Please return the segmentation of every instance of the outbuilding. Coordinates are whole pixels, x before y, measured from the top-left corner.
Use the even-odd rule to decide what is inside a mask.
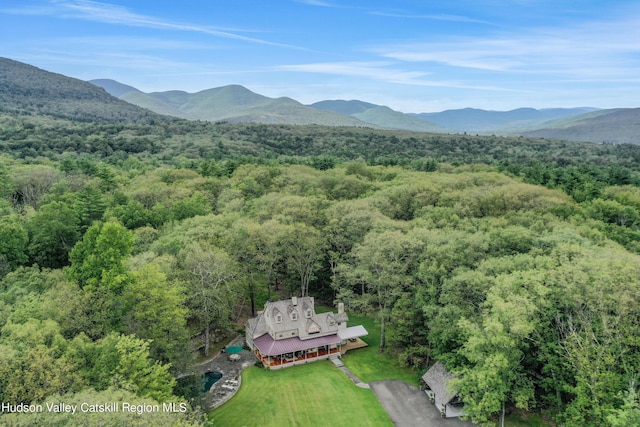
[[[455,377],[452,373],[448,372],[444,365],[437,361],[422,377],[422,388],[429,397],[429,400],[436,405],[442,416],[447,418],[454,417],[458,417],[464,414],[463,410],[464,404],[458,397],[458,391],[452,388],[450,383]]]

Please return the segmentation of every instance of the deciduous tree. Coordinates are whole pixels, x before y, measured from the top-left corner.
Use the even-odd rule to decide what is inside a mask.
[[[238,268],[232,257],[222,249],[209,247],[193,241],[179,253],[179,258],[181,266],[184,271],[187,284],[187,292],[188,304],[191,309],[192,314],[197,320],[204,333],[205,355],[208,356],[211,342],[211,330],[217,327],[227,327],[231,310],[238,296],[237,284],[236,280]]]
[[[415,238],[399,231],[389,231],[377,232],[368,233],[363,243],[355,246],[352,252],[353,258],[353,264],[342,270],[347,282],[353,286],[362,286],[364,293],[358,297],[364,299],[369,309],[375,312],[381,326],[380,352],[384,351],[386,343],[385,327],[390,315],[390,311],[396,301],[405,290],[409,289],[413,280],[412,274],[415,270],[419,253],[423,244]]]
[[[41,207],[27,223],[30,239],[28,247],[28,254],[33,261],[43,267],[59,268],[68,264],[69,253],[79,238],[79,222],[76,211],[66,203],[54,201]]]

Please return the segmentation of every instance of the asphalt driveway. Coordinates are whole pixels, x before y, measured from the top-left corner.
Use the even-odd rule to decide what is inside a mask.
[[[382,381],[369,382],[369,385],[386,411],[396,427],[469,427],[475,425],[467,421],[462,421],[456,418],[452,418],[446,419],[441,417],[434,404],[430,403],[427,395],[416,387],[408,384],[400,380],[386,380]]]

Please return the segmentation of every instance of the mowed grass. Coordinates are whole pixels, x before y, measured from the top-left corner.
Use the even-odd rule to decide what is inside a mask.
[[[345,365],[358,377],[365,383],[381,380],[398,379],[417,386],[419,381],[415,371],[407,367],[402,366],[395,355],[391,354],[388,347],[385,353],[379,353],[378,349],[380,341],[380,328],[374,320],[365,316],[349,313],[349,326],[359,325],[363,325],[369,334],[361,339],[367,343],[368,347],[350,351],[345,354],[342,359]]]
[[[346,426],[392,426],[390,419],[371,390],[359,388],[343,373],[327,360],[274,371],[268,371],[254,366],[243,370],[241,388],[231,400],[210,413],[208,419],[215,426],[233,427],[248,426]]]

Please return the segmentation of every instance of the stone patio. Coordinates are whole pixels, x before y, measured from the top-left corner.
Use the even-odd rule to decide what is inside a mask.
[[[245,342],[243,336],[239,336],[227,344],[227,347],[236,346],[243,347],[243,350],[236,354],[240,357],[236,360],[230,360],[230,354],[220,352],[209,360],[200,364],[196,367],[200,372],[205,373],[215,371],[222,373],[222,377],[217,382],[211,386],[206,401],[209,406],[210,410],[215,408],[221,405],[230,399],[238,390],[241,384],[242,379],[240,374],[242,370],[250,366],[254,365],[257,360],[255,356],[251,351],[244,349]]]

